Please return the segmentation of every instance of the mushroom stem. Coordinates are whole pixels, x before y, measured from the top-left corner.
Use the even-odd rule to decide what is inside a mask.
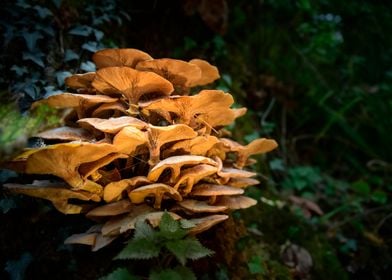
[[[208,204],[209,203],[211,205],[213,205],[216,201],[217,196],[215,194],[214,196],[210,196]]]

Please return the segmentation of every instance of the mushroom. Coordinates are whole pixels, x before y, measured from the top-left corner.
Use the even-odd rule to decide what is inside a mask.
[[[192,196],[196,196],[209,197],[209,202],[210,204],[214,204],[217,196],[232,195],[244,194],[244,190],[239,188],[232,187],[230,186],[213,184],[203,183],[204,184],[199,184],[193,187],[193,191],[189,194]]]
[[[207,230],[213,226],[229,218],[229,216],[227,215],[220,215],[214,214],[216,215],[212,215],[200,218],[188,219],[191,223],[195,224],[195,227],[191,228],[188,232],[188,234],[193,235],[195,235]]]
[[[98,226],[94,226],[89,229],[86,233],[76,234],[74,234],[68,237],[64,242],[64,244],[78,244],[89,245],[92,247],[92,251],[95,252],[111,243],[117,237],[108,236],[104,236],[101,234],[101,230],[102,226],[100,225]]]
[[[180,177],[177,182],[174,186],[174,189],[178,190],[181,185],[185,183],[186,183],[186,188],[182,190],[181,194],[186,195],[191,192],[193,186],[201,180],[208,176],[209,176],[216,173],[218,169],[216,166],[214,166],[207,164],[199,164],[195,166],[187,169],[181,172]]]
[[[102,192],[102,186],[92,181],[83,179],[77,169],[84,163],[93,162],[115,152],[115,148],[111,144],[101,143],[75,142],[69,142],[47,146],[43,148],[37,149],[27,157],[26,166],[26,173],[31,174],[51,174],[63,178],[70,186],[76,190],[83,190],[99,194]]]
[[[128,106],[122,101],[115,101],[117,102],[109,103],[105,103],[100,105],[91,113],[91,117],[99,118],[103,118],[118,117],[123,115],[127,115],[129,113],[127,112]]]
[[[85,201],[92,200],[96,202],[100,202],[100,198],[97,194],[81,191],[76,191],[68,189],[62,184],[51,183],[47,181],[36,181],[32,183],[34,184],[27,185],[8,183],[10,184],[4,184],[4,188],[5,187],[13,192],[17,193],[24,194],[34,197],[45,199],[51,201],[55,208],[59,211],[65,214],[76,214],[80,213],[90,207],[86,205],[79,205],[71,204],[67,201],[70,199],[77,199]]]
[[[215,213],[224,211],[229,207],[225,206],[221,206],[211,205],[205,202],[206,201],[201,201],[190,199],[186,199],[177,203],[182,208],[186,210],[191,213],[205,213],[203,212],[211,213]]]
[[[65,78],[65,85],[73,89],[87,88],[91,88],[91,84],[93,80],[95,77],[95,72],[86,72],[88,73],[79,74],[75,74],[69,77]]]
[[[180,174],[181,167],[187,165],[208,164],[216,167],[217,163],[209,158],[201,156],[187,155],[183,155],[181,156],[175,156],[167,158],[161,161],[151,169],[147,177],[150,181],[157,182],[163,171],[168,168],[171,169],[171,173],[170,182],[175,182]]]
[[[248,208],[257,204],[256,200],[249,197],[238,195],[240,196],[224,196],[219,198],[219,199],[215,205],[224,206],[225,206],[232,210],[243,209]]]
[[[148,138],[148,146],[150,154],[149,164],[153,166],[159,162],[160,158],[160,149],[164,144],[180,140],[194,138],[197,134],[193,130],[193,129],[185,125],[179,124],[177,125],[172,125],[164,127],[158,126],[149,125],[146,133]]]
[[[122,128],[115,136],[113,139],[113,145],[117,151],[117,152],[121,153],[125,153],[129,155],[134,154],[138,146],[148,143],[148,140],[144,132],[134,127],[130,126],[125,126],[127,127]]]
[[[72,141],[78,140],[79,141],[90,141],[94,139],[93,135],[86,130],[82,128],[77,128],[65,126],[61,127],[47,130],[34,135],[35,137],[39,137],[45,139],[53,140]]]
[[[227,184],[227,185],[240,188],[246,188],[246,187],[260,184],[260,181],[257,180],[252,178],[240,177],[236,177],[238,178],[230,178],[230,179]]]
[[[182,199],[181,195],[179,194],[177,190],[165,184],[159,183],[152,184],[136,188],[128,193],[130,199],[132,203],[139,204],[144,202],[147,197],[153,196],[155,199],[154,204],[154,208],[159,209],[161,205],[162,200],[166,194],[177,201],[181,201]]]
[[[211,83],[219,78],[220,78],[219,72],[216,66],[211,65],[211,64],[204,60],[200,59],[193,59],[188,62],[195,65],[197,65],[201,70],[201,76],[199,80],[195,82],[192,86],[202,86]]]
[[[123,191],[130,191],[135,188],[144,185],[151,183],[152,182],[145,177],[143,176],[136,176],[129,179],[124,179],[116,182],[112,182],[105,186],[104,189],[103,197],[106,202],[111,202],[116,200],[120,198]]]
[[[86,217],[87,217],[94,220],[95,219],[104,217],[120,215],[121,214],[130,212],[132,209],[132,204],[128,199],[124,199],[122,200],[103,205],[95,208],[89,211],[86,215]]]
[[[84,118],[77,121],[80,126],[84,128],[89,129],[93,128],[106,133],[115,134],[119,132],[123,128],[127,126],[131,126],[140,129],[146,128],[149,125],[143,121],[133,117],[129,116],[121,116],[123,117],[111,118],[107,119],[93,118]]]
[[[219,139],[217,137],[209,135],[204,135],[206,136],[197,136],[193,138],[180,141],[177,142],[170,147],[165,150],[163,156],[166,157],[171,154],[175,153],[177,151],[182,151],[188,154],[195,155],[205,156],[210,149],[217,143],[219,143]]]
[[[162,111],[171,112],[177,116],[176,123],[180,123],[188,125],[195,129],[199,125],[204,125],[207,129],[207,134],[211,131],[213,127],[227,125],[234,121],[235,117],[235,113],[230,107],[234,102],[233,97],[229,94],[219,90],[202,90],[199,94],[192,96],[174,96],[167,98],[158,100],[145,104],[143,104],[142,113],[148,116],[153,112],[158,113],[169,122],[172,122],[171,116],[169,119],[167,114],[161,114]]]
[[[263,138],[257,139],[248,144],[249,145],[244,146],[230,139],[222,138],[221,141],[229,151],[237,153],[237,157],[235,165],[239,168],[243,168],[249,156],[256,154],[262,154],[270,151],[276,148],[278,145],[275,140]]]
[[[112,66],[125,66],[133,68],[141,61],[154,59],[150,55],[142,51],[135,49],[130,48],[124,49],[117,49],[106,49],[98,51],[93,55],[92,59],[96,65],[97,68],[99,69]]]
[[[150,72],[144,72],[125,67],[107,67],[101,69],[96,72],[96,76],[92,84],[95,89],[104,94],[109,95],[114,95],[122,94],[128,101],[129,107],[128,112],[131,114],[138,114],[138,101],[144,96],[148,94],[157,94],[160,96],[169,96],[174,90],[173,86],[169,81],[154,73]]]
[[[176,87],[180,88],[180,93],[184,88],[188,88],[194,86],[200,80],[202,76],[200,67],[196,65],[180,60],[165,58],[158,59],[148,60],[140,62],[136,65],[136,70],[146,71],[150,71],[156,73],[169,81]]]

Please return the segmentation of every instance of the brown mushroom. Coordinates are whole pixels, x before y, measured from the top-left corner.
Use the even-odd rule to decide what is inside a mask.
[[[125,191],[130,191],[135,188],[144,185],[151,183],[152,182],[145,177],[143,176],[136,176],[129,179],[124,179],[116,182],[112,182],[105,186],[104,191],[103,197],[106,202],[111,202],[121,198],[121,194]]]
[[[156,73],[169,81],[174,85],[181,88],[190,87],[197,83],[202,77],[201,70],[199,66],[180,60],[165,58],[158,59],[148,60],[140,62],[136,65],[136,69],[143,71],[150,71]]]
[[[204,60],[200,59],[193,59],[188,62],[195,65],[197,65],[201,70],[201,76],[199,80],[194,82],[195,83],[190,86],[202,86],[211,83],[219,78],[220,78],[219,72],[216,66],[211,65],[211,64]]]
[[[160,160],[160,150],[161,146],[167,143],[180,140],[194,138],[197,134],[193,130],[193,129],[185,125],[180,124],[176,125],[165,126],[165,127],[149,125],[146,133],[148,138],[148,146],[150,154],[149,164],[153,166],[153,165],[157,164]]]
[[[243,209],[248,208],[257,204],[256,200],[249,197],[238,195],[240,196],[224,196],[219,198],[219,199],[215,205],[224,206],[225,206],[232,210]]]
[[[123,117],[111,118],[107,119],[93,118],[84,118],[77,121],[80,126],[84,128],[89,129],[93,128],[106,133],[115,134],[119,132],[123,128],[127,126],[131,126],[140,129],[146,128],[149,125],[143,121],[133,117],[129,116],[121,116]]]
[[[139,204],[144,202],[146,198],[152,196],[155,198],[154,203],[154,208],[159,209],[161,205],[162,200],[165,196],[169,196],[177,201],[181,201],[182,198],[178,191],[171,187],[165,184],[159,183],[152,184],[136,188],[128,193],[130,199],[132,203]]]
[[[170,182],[175,182],[180,174],[181,167],[187,165],[208,164],[216,167],[217,163],[209,158],[201,156],[187,155],[182,156],[175,156],[167,158],[161,161],[151,169],[147,177],[151,181],[157,182],[163,171],[169,168],[171,171]]]
[[[89,245],[92,247],[92,251],[95,252],[111,243],[117,237],[107,236],[103,236],[101,233],[102,224],[97,226],[94,226],[89,229],[86,233],[76,234],[74,234],[68,237],[64,242],[64,244],[78,244]]]
[[[174,186],[174,189],[178,190],[181,185],[185,183],[186,183],[186,185],[185,189],[182,189],[181,192],[184,196],[191,192],[193,186],[201,180],[211,175],[216,173],[218,169],[216,166],[214,166],[207,164],[199,164],[195,166],[187,169],[186,169],[181,172],[180,177],[177,182]]]
[[[195,224],[195,227],[191,228],[188,232],[188,234],[193,235],[195,235],[207,230],[213,226],[229,218],[229,216],[227,215],[220,215],[214,214],[216,215],[212,215],[200,218],[188,219],[191,223]]]
[[[98,70],[95,78],[92,84],[95,89],[104,94],[111,95],[115,95],[122,94],[128,100],[129,106],[128,112],[131,114],[138,114],[138,101],[144,96],[148,94],[157,94],[161,96],[169,96],[174,90],[173,86],[169,81],[154,73],[150,72],[144,72],[125,67],[108,67]]]
[[[125,66],[133,68],[141,61],[154,59],[150,55],[142,51],[135,49],[130,48],[124,49],[117,49],[106,49],[98,51],[93,55],[92,59],[96,65],[97,69],[114,66]]]
[[[210,149],[217,143],[219,143],[219,139],[217,137],[209,135],[204,135],[206,136],[198,136],[193,138],[180,141],[177,142],[170,147],[165,150],[163,156],[166,157],[171,154],[175,153],[178,151],[182,151],[187,154],[205,156]]]
[[[252,178],[242,177],[238,177],[236,178],[230,178],[230,179],[227,184],[227,185],[240,188],[246,188],[246,187],[260,184],[260,181],[257,180]]]
[[[102,118],[119,117],[125,115],[129,114],[128,113],[127,111],[128,107],[124,101],[116,101],[118,102],[109,103],[105,103],[100,105],[91,113],[91,117],[98,118]]]
[[[86,72],[88,73],[79,74],[75,74],[69,77],[65,78],[65,85],[73,89],[87,88],[91,88],[91,84],[93,80],[95,77],[95,72]]]
[[[224,211],[229,207],[225,206],[221,206],[211,205],[204,201],[200,201],[191,199],[186,199],[178,203],[178,205],[189,212],[194,213],[215,213]]]
[[[222,138],[221,141],[229,151],[237,153],[236,167],[241,168],[245,165],[247,160],[249,156],[257,154],[262,154],[270,151],[276,148],[278,145],[275,140],[263,138],[257,139],[248,144],[249,145],[244,146],[230,139]]]
[[[214,204],[217,196],[221,196],[234,195],[243,194],[245,190],[238,188],[224,185],[210,184],[206,183],[202,183],[197,185],[193,187],[192,192],[189,194],[192,196],[198,196],[207,197],[209,198],[209,202],[210,204]]]
[[[132,208],[132,204],[128,199],[124,199],[118,201],[99,206],[89,211],[86,215],[86,217],[87,217],[94,220],[95,219],[104,217],[120,215],[121,214],[130,212]]]
[[[36,181],[32,183],[34,184],[27,185],[8,183],[10,184],[4,184],[4,188],[5,187],[13,192],[17,193],[24,194],[34,197],[45,199],[51,201],[55,208],[59,211],[65,214],[77,214],[88,209],[88,205],[79,205],[71,204],[67,201],[70,199],[77,199],[85,201],[92,200],[96,202],[100,202],[100,197],[97,195],[92,193],[81,191],[76,191],[68,189],[63,184],[59,183],[51,183],[47,181]]]
[[[128,126],[123,128],[117,133],[113,139],[113,145],[117,151],[117,152],[122,153],[128,154],[129,155],[134,154],[134,153],[138,146],[149,143],[148,142],[148,140],[144,132],[136,128],[131,126]]]
[[[34,135],[35,137],[39,137],[45,139],[52,140],[73,141],[90,141],[94,139],[93,135],[86,130],[82,128],[78,128],[63,126],[65,127],[61,127],[47,130]]]

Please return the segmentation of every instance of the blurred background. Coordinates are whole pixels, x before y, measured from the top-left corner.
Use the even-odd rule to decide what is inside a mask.
[[[248,195],[260,201],[257,207],[234,214],[236,221],[244,226],[246,232],[236,239],[231,257],[218,265],[202,279],[317,279],[385,279],[392,273],[392,52],[392,3],[386,1],[290,0],[175,0],[171,1],[153,0],[136,1],[114,0],[87,1],[61,0],[44,1],[36,0],[2,1],[0,12],[0,72],[0,154],[3,162],[29,144],[27,138],[41,129],[56,125],[56,113],[46,109],[28,113],[31,103],[53,93],[65,91],[64,78],[72,74],[95,70],[91,57],[96,50],[109,47],[138,48],[157,58],[168,57],[183,59],[202,58],[217,66],[222,77],[214,86],[234,95],[237,106],[247,106],[248,113],[229,128],[236,140],[244,144],[261,137],[274,138],[280,147],[274,152],[258,157],[257,171],[262,184],[249,190]],[[77,274],[82,279],[95,279],[108,272],[107,255],[114,254],[106,251],[93,255],[89,252],[60,249],[65,235],[84,223],[81,218],[62,217],[43,202],[10,195],[1,191],[0,204],[2,229],[0,233],[0,242],[3,252],[0,257],[5,277],[25,276],[29,279],[50,274],[60,269],[71,278]],[[2,169],[0,179],[2,183],[17,175]],[[48,239],[44,245],[36,239],[44,236]],[[86,276],[90,269],[97,271],[92,275]],[[68,262],[61,266],[58,262]]]

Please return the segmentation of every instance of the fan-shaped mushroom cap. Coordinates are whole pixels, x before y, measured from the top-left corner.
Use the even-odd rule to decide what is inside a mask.
[[[242,168],[245,164],[249,156],[256,154],[262,154],[270,151],[274,149],[278,146],[277,142],[275,140],[263,138],[257,139],[248,144],[249,145],[244,146],[230,139],[222,138],[221,141],[228,150],[237,153],[237,159],[235,164],[238,168]]]
[[[114,66],[125,66],[133,68],[141,61],[154,59],[150,55],[142,51],[135,49],[129,48],[127,49],[106,49],[98,51],[93,55],[92,59],[96,65],[98,69]]]
[[[151,111],[161,115],[162,117],[167,118],[167,114],[162,114],[164,111],[174,113],[177,117],[177,122],[185,124],[194,128],[198,123],[208,127],[209,131],[213,127],[227,125],[233,122],[235,118],[234,110],[229,108],[234,102],[233,97],[229,94],[219,90],[202,90],[199,94],[192,96],[174,96],[169,98],[161,99],[151,102],[143,106],[142,113],[148,116]],[[172,122],[171,118],[166,121]]]
[[[250,177],[258,175],[257,174],[257,173],[244,170],[240,169],[232,168],[228,167],[224,167],[216,173],[221,177],[224,178],[246,178]]]
[[[132,114],[137,105],[140,98],[147,94],[159,94],[162,96],[168,96],[174,89],[171,83],[157,74],[150,72],[144,72],[132,69],[128,67],[109,67],[98,70],[96,76],[92,84],[99,92],[109,95],[116,94],[122,94],[127,98],[130,108]]]
[[[193,129],[186,125],[178,124],[179,125],[161,126],[157,126],[149,125],[149,128],[147,130],[148,144],[150,155],[149,165],[155,165],[160,159],[160,149],[162,145],[175,141],[192,138],[197,136],[197,134]]]
[[[203,136],[198,136],[193,138],[180,141],[177,142],[173,145],[164,151],[164,156],[168,155],[175,152],[179,150],[182,150],[188,154],[195,155],[205,156],[210,149],[217,143],[219,143],[219,139],[217,137],[209,135],[205,135]]]
[[[117,237],[107,236],[103,236],[101,233],[102,225],[97,225],[99,226],[94,226],[90,228],[87,232],[79,234],[74,234],[68,237],[64,242],[64,244],[79,244],[88,245],[92,246],[92,251],[95,252],[111,243]]]
[[[128,199],[124,199],[122,200],[103,205],[95,208],[87,213],[86,216],[87,217],[92,219],[97,218],[103,217],[120,215],[121,214],[130,212],[132,208],[132,204]]]
[[[117,152],[129,154],[133,154],[137,148],[139,146],[147,143],[148,141],[147,137],[146,137],[145,133],[136,128],[131,126],[128,126],[123,128],[117,133],[113,139],[113,145],[117,151]]]
[[[80,126],[87,129],[91,129],[91,127],[103,132],[108,133],[114,134],[118,133],[121,129],[125,127],[130,126],[140,129],[147,128],[148,124],[136,118],[129,116],[121,116],[123,117],[105,119],[95,118],[84,118],[77,121]]]
[[[174,187],[177,191],[181,185],[186,182],[186,188],[181,192],[185,195],[191,192],[193,186],[201,180],[206,177],[216,173],[218,169],[216,166],[214,166],[207,164],[199,164],[195,166],[187,169],[186,169],[181,172],[180,177]]]
[[[146,198],[151,196],[155,197],[154,208],[159,209],[161,205],[162,200],[166,194],[167,195],[176,200],[181,202],[182,198],[181,195],[175,189],[170,186],[160,183],[156,183],[144,186],[135,189],[128,193],[131,201],[136,204],[143,203]]]
[[[227,185],[240,188],[246,188],[246,187],[260,184],[260,181],[257,180],[252,178],[240,177],[236,177],[238,178],[231,178],[227,184]]]
[[[88,73],[79,74],[75,74],[69,77],[65,78],[65,85],[73,89],[87,88],[91,88],[91,84],[95,77],[95,72],[86,72]]]
[[[26,173],[33,174],[51,174],[62,178],[76,190],[84,190],[99,194],[102,192],[102,186],[89,180],[83,180],[77,169],[84,163],[92,162],[100,159],[116,151],[112,145],[103,143],[72,142],[67,143],[57,144],[38,149],[28,156],[26,164]]]
[[[149,71],[154,72],[168,80],[175,85],[181,86],[190,87],[197,83],[202,77],[201,70],[199,66],[180,60],[165,58],[156,59],[139,62],[136,66],[136,69],[143,71]]]
[[[86,130],[82,128],[78,128],[63,126],[65,127],[61,127],[47,130],[39,133],[35,135],[35,137],[39,137],[45,139],[52,139],[68,141],[90,141],[94,139],[93,135]]]
[[[244,190],[239,188],[223,185],[221,185],[204,183],[202,184],[195,185],[191,193],[192,196],[215,196],[230,195],[234,195],[243,194]]]
[[[229,216],[227,215],[212,215],[201,218],[189,219],[190,222],[196,225],[195,227],[191,228],[188,232],[188,234],[195,235],[207,230],[213,226],[229,218]]]
[[[239,209],[243,209],[248,208],[257,204],[256,200],[249,197],[238,195],[240,196],[226,196],[220,197],[218,201],[215,205],[223,206],[227,206],[230,209],[234,210]]]
[[[202,86],[211,83],[219,78],[220,78],[219,72],[216,66],[211,65],[211,64],[204,60],[200,59],[193,59],[189,61],[189,63],[197,65],[201,70],[201,76],[199,80],[192,85],[190,86]]]
[[[77,199],[85,201],[92,200],[97,202],[100,201],[100,197],[95,194],[82,191],[75,191],[67,189],[62,183],[58,184],[50,183],[47,181],[35,181],[32,185],[10,184],[4,184],[4,188],[5,187],[13,192],[17,193],[24,194],[34,197],[45,199],[51,201],[57,210],[65,214],[77,214],[87,209],[85,205],[77,205],[68,203],[68,199]]]
[[[224,211],[229,207],[225,206],[221,206],[209,205],[207,202],[190,199],[186,199],[178,203],[178,205],[187,210],[193,213],[205,213],[203,212],[211,213],[215,213]]]
[[[33,103],[33,108],[40,104],[46,104],[49,106],[57,108],[73,108],[82,106],[83,107],[87,107],[95,104],[104,103],[109,103],[117,101],[119,99],[103,95],[93,95],[85,94],[63,93],[52,95],[45,99],[40,100]]]
[[[129,113],[127,112],[128,106],[122,101],[116,101],[118,102],[109,103],[105,103],[100,105],[91,113],[91,117],[101,118],[118,117],[123,115],[127,115]]]
[[[124,179],[116,182],[112,182],[105,186],[104,191],[103,197],[106,202],[111,202],[116,200],[117,199],[121,198],[121,195],[123,191],[129,191],[137,187],[151,183],[146,177],[142,176],[136,176],[129,179]]]
[[[209,158],[201,156],[187,155],[182,156],[175,156],[167,158],[161,161],[151,169],[147,177],[151,181],[157,182],[159,178],[163,171],[168,168],[171,169],[171,177],[170,181],[175,181],[180,174],[181,167],[187,165],[208,164],[216,167],[217,163]]]

